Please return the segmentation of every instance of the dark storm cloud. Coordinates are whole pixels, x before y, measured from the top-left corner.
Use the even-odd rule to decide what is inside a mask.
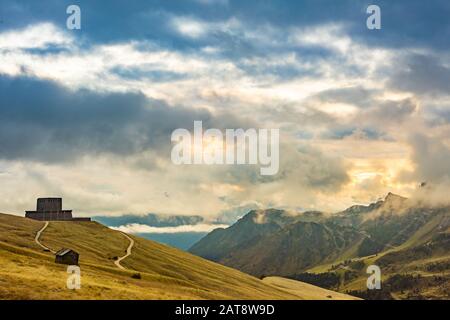
[[[330,139],[340,139],[352,136],[359,139],[376,140],[389,140],[393,139],[390,133],[392,129],[397,127],[410,120],[412,115],[416,112],[417,108],[415,101],[408,99],[398,101],[386,100],[368,100],[369,107],[360,110],[353,116],[347,119],[343,123],[330,125],[323,136]]]
[[[367,98],[365,93],[358,99],[351,91],[347,92],[344,88],[344,90],[335,90],[325,91],[321,97],[326,96],[325,102],[341,102],[352,103],[353,100],[355,105],[361,106],[365,107],[357,110],[354,115],[343,118],[337,118],[332,122],[328,123],[318,137],[324,139],[335,139],[340,140],[348,137],[352,137],[357,139],[376,140],[391,140],[390,132],[393,127],[396,128],[400,125],[410,120],[417,110],[417,105],[415,101],[411,99],[405,99],[397,101],[387,100],[378,100],[375,95],[368,95]],[[351,99],[352,95],[355,98]]]
[[[406,58],[405,62],[399,64],[396,69],[390,81],[391,86],[398,89],[423,94],[439,94],[450,95],[450,68],[442,63],[438,57],[427,55],[411,55]]]
[[[0,77],[0,159],[24,159],[48,162],[66,161],[80,157],[86,154],[99,154],[104,153],[124,156],[131,155],[150,149],[168,152],[171,146],[170,136],[173,130],[177,128],[191,129],[195,120],[203,120],[205,126],[217,128],[240,126],[240,123],[232,116],[222,114],[219,118],[204,110],[198,110],[166,105],[163,101],[151,100],[139,93],[98,93],[86,90],[71,91],[50,82],[26,78],[14,78]]]
[[[356,87],[343,88],[326,90],[319,93],[314,98],[318,99],[322,102],[333,103],[344,103],[354,105],[361,108],[367,108],[373,104],[374,95],[377,93],[372,90],[369,90],[359,86],[354,86]]]
[[[369,109],[364,111],[357,116],[357,121],[362,121],[365,119],[369,120],[381,128],[385,125],[390,124],[397,125],[409,119],[409,118],[417,109],[417,105],[415,101],[411,99],[402,99],[404,100],[396,101],[388,100],[379,102],[373,107]]]

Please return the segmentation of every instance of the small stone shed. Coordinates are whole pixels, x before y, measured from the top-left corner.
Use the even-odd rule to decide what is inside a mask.
[[[60,264],[73,265],[78,265],[79,258],[79,254],[78,253],[71,249],[64,248],[55,253],[55,262]]]

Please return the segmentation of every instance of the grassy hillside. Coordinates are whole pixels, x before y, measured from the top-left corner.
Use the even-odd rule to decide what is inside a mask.
[[[45,223],[10,215],[0,214],[0,299],[303,299],[309,297],[300,292],[294,293],[282,289],[233,269],[225,267],[170,247],[134,236],[135,244],[131,255],[120,263],[128,270],[120,270],[113,264],[116,258],[124,255],[129,242],[124,235],[95,222],[51,222],[42,235],[40,241],[52,250],[68,247],[80,253],[80,263],[82,279],[82,290],[71,291],[66,288],[67,275],[66,266],[54,264],[54,254],[44,251],[33,241],[36,233]]]
[[[305,295],[306,299],[315,300],[358,300],[359,298],[329,290],[323,289],[313,285],[302,282],[280,277],[267,277],[262,280],[266,283],[277,287],[281,289],[292,293],[293,294],[300,294]]]

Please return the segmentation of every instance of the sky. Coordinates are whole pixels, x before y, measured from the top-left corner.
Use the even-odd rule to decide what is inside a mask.
[[[167,214],[198,215],[211,218],[249,208],[283,208],[291,210],[338,211],[354,204],[367,204],[391,192],[410,197],[422,181],[450,190],[450,5],[447,0],[413,1],[266,1],[198,0],[172,1],[59,1],[55,0],[25,1],[0,0],[0,212],[19,214],[34,209],[36,197],[63,196],[65,208],[74,210],[77,215]],[[171,133],[178,128],[191,129],[197,119],[207,128],[280,128],[280,169],[276,176],[260,176],[258,167],[249,165],[177,166],[171,162]],[[81,30],[68,30],[66,8],[73,3],[81,8]],[[366,9],[372,3],[381,8],[381,30],[368,30]]]

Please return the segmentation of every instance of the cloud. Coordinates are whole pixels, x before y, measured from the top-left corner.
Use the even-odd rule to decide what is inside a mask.
[[[424,134],[417,133],[410,137],[410,144],[412,148],[412,157],[415,167],[414,177],[419,181],[425,181],[431,184],[435,184],[450,179],[450,160],[450,147],[442,141],[440,139],[431,137]]]
[[[342,88],[335,88],[323,91],[319,93],[314,97],[322,102],[329,103],[340,103],[351,104],[356,106],[360,108],[366,108],[372,104],[374,96],[377,93],[360,86],[352,86],[354,87]]]
[[[198,38],[204,36],[210,32],[211,27],[207,23],[194,19],[187,17],[174,17],[171,22],[175,30],[185,36],[194,38]]]
[[[18,78],[0,77],[0,98],[2,105],[0,112],[0,140],[1,158],[10,160],[17,159],[55,162],[75,160],[87,154],[110,154],[125,157],[130,156],[154,149],[159,151],[168,158],[171,143],[170,138],[172,131],[178,128],[192,128],[194,120],[202,120],[210,127],[236,126],[241,123],[231,115],[213,116],[208,110],[171,106],[161,101],[149,99],[141,93],[99,93],[87,90],[71,91],[52,82],[26,78]]]
[[[291,41],[299,45],[308,46],[315,46],[324,47],[333,50],[337,51],[339,53],[346,53],[350,50],[352,43],[352,39],[345,34],[343,25],[335,24],[322,24],[322,25],[310,27],[302,28],[294,31],[291,35]]]
[[[427,94],[434,95],[438,94],[445,95],[450,95],[450,66],[442,61],[439,57],[432,54],[411,54],[404,57],[404,62],[395,67],[395,71],[390,80],[390,85],[400,90],[414,92],[420,94]]]
[[[336,191],[348,181],[347,168],[345,163],[342,158],[329,155],[322,152],[306,143],[295,148],[287,144],[281,146],[280,152],[281,156],[280,171],[279,175],[273,178],[284,183],[288,189],[297,190],[297,184],[303,188],[318,191]]]
[[[180,16],[185,15],[208,21],[214,21],[237,17],[246,22],[252,27],[264,24],[271,24],[285,30],[289,28],[337,23],[345,24],[347,33],[359,41],[367,44],[372,47],[379,46],[394,48],[423,47],[435,47],[448,50],[449,42],[441,40],[449,38],[448,18],[450,11],[450,6],[447,0],[434,0],[432,6],[420,0],[409,0],[407,6],[402,2],[395,3],[391,1],[381,0],[376,3],[382,7],[383,29],[390,32],[372,32],[365,27],[367,1],[341,1],[338,6],[333,0],[321,1],[295,1],[289,0],[248,2],[236,0],[198,0],[174,2],[170,1],[155,1],[138,0],[125,5],[120,1],[112,0],[106,8],[101,2],[81,0],[77,4],[81,6],[84,19],[83,36],[96,43],[104,43],[121,40],[136,40],[161,39],[180,47],[186,46],[185,42],[180,40],[177,36],[167,32],[165,22],[168,14]],[[2,20],[5,28],[18,28],[26,24],[47,21],[60,25],[64,21],[66,4],[47,0],[43,0],[38,3],[27,1],[22,3],[12,0],[2,0]],[[404,23],[405,20],[417,23]],[[41,10],[43,5],[47,10]]]
[[[407,98],[402,100],[375,99],[371,101],[371,105],[365,109],[358,112],[352,117],[349,123],[353,123],[366,128],[366,132],[371,132],[372,137],[377,136],[381,139],[391,139],[396,136],[397,131],[407,128],[412,121],[414,121],[418,111],[419,110],[418,103],[415,99]]]
[[[257,224],[265,224],[267,221],[266,213],[263,211],[258,210],[253,218],[253,222]]]
[[[272,178],[260,177],[258,166],[217,166],[181,167],[173,166],[170,161],[170,135],[175,128],[191,128],[194,120],[203,120],[205,127],[220,128],[249,128],[255,124],[226,113],[168,105],[162,101],[150,99],[139,92],[118,93],[98,92],[87,90],[70,90],[53,82],[27,78],[0,77],[0,97],[4,104],[0,112],[0,119],[3,124],[0,128],[0,158],[7,161],[7,167],[16,179],[29,186],[27,205],[23,203],[11,208],[27,209],[33,198],[49,194],[61,195],[69,199],[78,199],[68,203],[78,212],[89,213],[152,212],[212,215],[221,211],[247,203],[249,199],[259,202],[261,206],[293,204],[313,196],[315,192],[328,192],[341,186],[347,181],[346,168],[338,157],[331,158],[311,148],[296,149],[298,144],[295,140],[285,143],[279,175]],[[161,209],[160,204],[168,201],[164,195],[168,192],[174,200]],[[9,191],[16,192],[21,188],[18,183]],[[17,161],[25,166],[16,166]]]
[[[423,206],[438,207],[442,207],[444,206],[448,208],[450,204],[450,199],[448,195],[450,188],[450,179],[447,175],[435,183],[428,183],[424,186],[417,189],[411,196],[412,204],[416,206],[418,205]]]
[[[82,1],[82,31],[72,32],[65,29],[64,21],[65,6],[51,1],[23,3],[3,0],[0,45],[0,148],[1,182],[4,186],[1,207],[13,210],[26,210],[40,193],[61,194],[74,201],[69,205],[83,213],[135,213],[152,212],[212,215],[255,203],[259,209],[269,206],[315,209],[335,209],[392,189],[403,194],[413,179],[438,176],[446,167],[426,163],[444,161],[437,155],[415,155],[410,160],[406,151],[407,138],[417,132],[445,145],[448,141],[448,57],[445,36],[448,32],[448,3],[438,1],[439,10],[431,10],[427,4],[412,0],[407,7],[382,1],[383,31],[371,33],[365,26],[365,2],[346,1],[338,6],[333,2],[290,1],[251,3],[239,1],[131,2],[127,6],[112,0],[106,8],[100,2]],[[248,166],[174,167],[169,160],[170,134],[174,128],[191,128],[193,120],[203,120],[206,128],[281,128],[283,143],[279,176],[262,178],[256,167]],[[407,181],[396,180],[399,170],[417,165],[414,177]],[[411,22],[420,17],[421,24],[403,24],[405,14]],[[18,199],[16,195],[25,193],[29,197]]]
[[[5,51],[15,49],[31,49],[35,48],[44,49],[51,47],[68,47],[72,44],[74,40],[72,36],[66,32],[64,32],[51,23],[47,22],[37,24],[28,26],[19,30],[12,30],[0,33],[0,50]]]
[[[143,233],[163,234],[184,233],[189,233],[187,232],[196,233],[208,233],[218,228],[227,228],[229,225],[211,224],[184,225],[173,227],[154,227],[146,225],[138,224],[126,224],[128,225],[117,227],[111,227],[111,229],[117,230],[122,232],[134,234]]]

